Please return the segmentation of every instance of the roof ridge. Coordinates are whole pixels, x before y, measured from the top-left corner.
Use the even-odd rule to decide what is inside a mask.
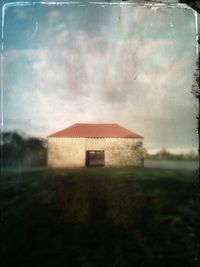
[[[116,123],[76,123],[71,126],[78,124],[84,125],[88,124],[93,125],[103,124],[112,125],[114,124],[119,125]]]
[[[120,138],[143,138],[142,136],[120,125],[116,123],[76,123],[66,128],[56,132],[48,136],[49,137],[78,137],[95,138],[100,137],[109,138],[113,137]]]

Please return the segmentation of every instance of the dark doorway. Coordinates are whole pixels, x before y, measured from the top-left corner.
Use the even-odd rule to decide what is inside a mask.
[[[86,151],[86,166],[90,167],[94,167],[101,166],[101,167],[105,166],[105,160],[104,151]]]

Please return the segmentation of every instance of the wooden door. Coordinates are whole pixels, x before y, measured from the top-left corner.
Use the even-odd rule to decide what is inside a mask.
[[[105,160],[104,151],[97,151],[93,150],[95,151],[86,151],[86,166],[90,167],[95,166],[93,167],[98,166],[105,166]]]

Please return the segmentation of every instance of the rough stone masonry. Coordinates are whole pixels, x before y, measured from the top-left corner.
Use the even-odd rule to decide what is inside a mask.
[[[133,166],[143,167],[143,145],[142,143],[143,137],[134,133],[130,132],[130,136],[125,132],[121,132],[111,128],[114,126],[105,128],[106,130],[96,132],[92,131],[92,127],[90,123],[89,127],[92,133],[84,131],[84,127],[77,129],[71,129],[71,132],[68,130],[70,127],[54,134],[48,137],[48,167],[56,168],[75,167],[83,167],[87,165],[87,152],[95,153],[96,151],[101,153],[102,166],[108,167]],[[90,164],[91,159],[89,157],[88,161]],[[118,136],[119,137],[113,137],[111,136]],[[102,125],[98,126],[101,128]]]

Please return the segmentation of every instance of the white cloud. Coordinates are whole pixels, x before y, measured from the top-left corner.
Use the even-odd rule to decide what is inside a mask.
[[[25,7],[21,6],[17,6],[19,7],[14,7],[15,14],[18,19],[23,19],[27,18],[27,15]]]
[[[24,58],[31,62],[26,66],[28,74],[33,73],[33,79],[28,87],[21,85],[20,98],[15,104],[14,100],[19,92],[19,84],[12,85],[15,92],[13,96],[12,109],[22,111],[16,114],[32,122],[33,133],[40,133],[44,136],[76,122],[117,122],[132,130],[145,136],[146,143],[149,148],[166,145],[172,147],[177,146],[195,146],[197,142],[196,136],[193,132],[195,125],[195,113],[192,109],[195,101],[190,93],[192,82],[192,76],[195,69],[194,58],[190,52],[186,50],[181,56],[174,52],[179,49],[173,41],[169,40],[147,38],[143,40],[136,38],[112,42],[104,37],[92,36],[84,31],[80,31],[71,39],[70,33],[65,24],[58,22],[44,31],[44,41],[48,42],[48,48],[21,50],[12,50],[5,53],[5,67],[9,68],[10,64],[17,62]],[[59,11],[52,11],[48,16],[51,21],[59,20],[60,15]],[[21,73],[21,81],[26,73]],[[70,46],[65,44],[70,40]],[[7,84],[10,77],[8,73]],[[23,104],[23,109],[19,107]]]
[[[62,16],[61,15],[61,14],[59,10],[57,9],[55,9],[51,11],[48,13],[48,18],[50,22],[54,21]]]

